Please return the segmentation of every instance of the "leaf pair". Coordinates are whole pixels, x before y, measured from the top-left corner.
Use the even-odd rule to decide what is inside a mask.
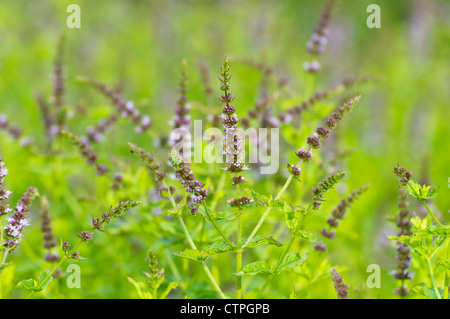
[[[297,252],[289,252],[283,259],[279,264],[278,260],[274,262],[270,265],[265,261],[259,261],[248,264],[242,267],[238,273],[234,273],[233,275],[238,276],[243,276],[266,275],[270,275],[275,276],[284,271],[290,269],[294,268],[303,264],[308,258],[308,254],[302,256]]]
[[[206,247],[201,251],[194,249],[188,249],[174,255],[179,257],[186,258],[199,262],[205,261],[211,256],[218,254],[230,252],[236,252],[241,249],[242,245],[238,245],[230,246],[227,242],[223,241],[217,241]],[[264,237],[257,235],[259,236],[255,236],[245,248],[244,250],[264,245],[275,245],[279,247],[283,245],[271,237]],[[246,239],[244,238],[242,242],[245,243]]]

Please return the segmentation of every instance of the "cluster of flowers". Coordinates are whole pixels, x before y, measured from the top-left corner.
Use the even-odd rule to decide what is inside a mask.
[[[200,181],[196,180],[195,176],[193,172],[186,163],[184,163],[180,155],[176,151],[172,151],[169,159],[171,164],[175,170],[175,174],[176,178],[180,181],[182,185],[188,193],[192,194],[191,199],[194,206],[191,210],[192,215],[193,214],[198,211],[198,207],[201,203],[205,201],[208,194],[208,190],[203,188],[204,186]]]
[[[399,178],[399,180],[398,180],[401,186],[406,186],[413,176],[412,172],[406,170],[405,168],[398,165],[394,166],[394,174],[398,176]]]
[[[0,244],[11,251],[15,249],[20,244],[24,228],[30,224],[30,220],[27,218],[32,201],[38,194],[37,189],[31,186],[22,196],[13,210],[8,205],[0,205],[0,218],[6,215],[10,212],[13,211],[11,217],[7,218],[8,222],[4,229],[4,232],[6,236],[5,243]],[[11,191],[4,188],[5,177],[7,176],[9,170],[5,167],[5,163],[1,161],[1,155],[0,157],[0,202],[9,199]]]
[[[62,33],[57,46],[57,50],[52,77],[53,81],[53,95],[51,98],[51,102],[55,110],[51,110],[50,106],[44,97],[38,91],[36,94],[36,100],[41,112],[46,131],[46,135],[50,143],[57,134],[58,136],[64,128],[67,114],[64,108],[65,83],[64,60],[64,55],[65,37]]]
[[[245,196],[244,197],[238,198],[233,199],[229,200],[229,203],[231,207],[240,207],[245,206],[250,204],[255,201],[254,200],[249,198]]]
[[[402,243],[397,242],[397,251],[396,260],[398,260],[397,266],[398,270],[393,272],[396,279],[401,280],[401,286],[393,291],[400,296],[405,296],[409,295],[409,291],[404,284],[404,280],[412,279],[413,276],[411,272],[408,272],[408,267],[409,267],[411,258],[410,253],[410,247]],[[407,193],[406,188],[400,187],[399,192],[399,200],[397,205],[400,209],[396,223],[397,226],[400,230],[397,235],[400,236],[404,235],[409,237],[411,234],[411,228],[412,226],[410,220],[411,214],[407,208],[409,204],[407,200]]]
[[[332,273],[331,271],[331,276],[335,290],[339,299],[348,299],[348,289],[347,285],[343,280],[342,276],[333,268]]]
[[[142,161],[146,164],[147,168],[152,172],[156,174],[157,178],[161,180],[167,176],[167,175],[164,171],[158,172],[158,171],[161,166],[159,163],[155,163],[153,157],[147,152],[142,148],[141,148],[134,144],[129,142],[128,144],[132,153],[140,157]]]
[[[57,244],[54,235],[52,231],[50,213],[48,200],[44,197],[41,202],[41,210],[40,215],[42,220],[41,223],[41,230],[43,233],[43,246],[48,252],[45,258],[47,262],[53,262],[58,260],[58,253],[52,253],[52,248],[56,247]]]
[[[105,224],[109,224],[112,220],[118,218],[126,211],[130,209],[139,205],[141,203],[138,201],[129,200],[127,201],[122,201],[117,205],[113,207],[106,213],[102,214],[101,218],[92,218],[93,229],[81,232],[78,236],[81,240],[81,242],[88,242],[93,239],[93,234],[96,230],[100,231],[104,231]],[[64,241],[62,244],[62,248],[67,258],[77,261],[82,259],[78,251],[73,251],[69,252],[70,243]]]
[[[173,119],[173,129],[178,131],[176,138],[170,138],[170,146],[174,146],[182,140],[187,144],[183,146],[182,150],[185,149],[190,149],[190,142],[187,138],[187,135],[190,131],[191,122],[189,113],[190,111],[190,105],[188,102],[187,94],[188,90],[188,85],[187,64],[186,60],[183,60],[182,64],[180,80],[179,87],[180,96],[177,102],[177,105]],[[182,154],[186,157],[189,154]]]
[[[373,80],[374,78],[370,76],[363,76],[359,77],[351,78],[345,80],[339,84],[326,89],[317,91],[308,99],[299,104],[297,104],[288,109],[286,113],[279,114],[279,119],[284,123],[288,124],[297,116],[303,111],[308,110],[312,106],[317,103],[325,99],[331,95],[345,90],[351,87],[356,83],[363,83],[368,82]]]
[[[321,144],[320,139],[326,139],[331,131],[336,128],[338,123],[342,120],[346,113],[350,112],[355,105],[359,102],[361,96],[357,96],[350,99],[345,103],[338,107],[337,111],[332,113],[331,116],[326,119],[326,127],[318,127],[313,135],[307,138],[308,149],[301,148],[296,154],[300,159],[301,161],[308,162],[311,160],[312,156],[311,149],[316,149],[320,148]]]
[[[120,115],[125,118],[129,118],[136,125],[135,132],[141,133],[147,130],[151,125],[150,116],[141,114],[139,110],[135,107],[133,102],[129,101],[125,101],[117,91],[109,89],[106,85],[92,78],[84,79],[86,78],[80,78],[81,80],[85,80],[105,96],[109,98],[111,102],[116,108],[116,112],[107,118],[100,120],[96,127],[91,127],[87,129],[88,137],[91,142],[98,142],[102,141],[104,133],[108,132],[117,121]]]
[[[97,175],[104,175],[111,180],[110,189],[115,190],[121,188],[123,177],[121,173],[115,173],[114,176],[107,176],[105,175],[108,170],[108,168],[105,164],[101,164],[97,162],[98,157],[97,153],[93,151],[89,144],[85,139],[81,138],[74,134],[66,131],[62,131],[61,135],[65,137],[69,140],[76,146],[79,151],[81,155],[86,161],[86,163],[95,167]]]
[[[324,50],[328,41],[329,30],[328,26],[331,15],[331,11],[333,7],[335,0],[329,0],[324,10],[317,26],[313,34],[307,44],[307,50],[310,54],[315,55],[321,54]],[[316,59],[311,62],[304,62],[304,70],[308,72],[319,72],[321,68],[320,64]]]
[[[346,197],[348,198],[343,198],[337,206],[332,212],[332,216],[326,220],[329,226],[328,230],[325,226],[320,233],[325,237],[330,239],[335,237],[335,230],[330,230],[333,228],[337,228],[339,224],[338,220],[342,220],[347,210],[349,209],[356,199],[360,198],[363,193],[368,190],[370,184],[366,184],[351,192],[352,193]],[[319,242],[313,247],[318,251],[327,251],[327,246],[321,242]]]
[[[316,210],[320,209],[321,205],[321,204],[324,200],[323,199],[325,193],[330,190],[345,176],[344,172],[338,171],[340,172],[335,172],[329,175],[325,178],[312,190],[313,198],[313,209]]]
[[[224,62],[221,69],[221,76],[219,77],[221,84],[220,88],[223,93],[219,99],[224,105],[221,120],[224,127],[225,138],[224,147],[224,154],[226,158],[227,167],[224,169],[231,173],[237,173],[249,169],[244,165],[242,164],[244,156],[244,152],[241,145],[242,139],[237,129],[238,118],[235,113],[236,109],[233,105],[229,104],[234,100],[234,96],[229,92],[230,86],[230,80],[231,76],[229,72],[230,66],[230,61],[228,57]],[[242,182],[244,180],[241,176],[238,180]]]
[[[78,149],[81,155],[85,159],[88,164],[95,166],[97,175],[104,175],[108,169],[106,165],[97,163],[98,155],[91,148],[87,142],[76,135],[70,132],[62,131],[61,134],[65,137],[69,139]]]

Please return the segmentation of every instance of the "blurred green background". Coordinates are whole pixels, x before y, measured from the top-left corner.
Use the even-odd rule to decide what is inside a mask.
[[[89,226],[91,215],[97,216],[121,199],[142,199],[143,205],[115,223],[79,251],[85,259],[79,263],[82,273],[82,289],[67,289],[64,277],[53,283],[46,297],[87,298],[136,298],[136,293],[127,276],[143,281],[146,268],[145,257],[149,249],[155,249],[170,281],[179,279],[177,272],[188,282],[186,290],[177,289],[170,297],[201,297],[214,296],[200,267],[171,256],[185,247],[176,222],[154,214],[166,204],[149,189],[154,185],[140,162],[129,153],[127,141],[134,142],[150,151],[165,166],[167,149],[155,146],[155,137],[166,135],[176,104],[181,60],[187,59],[193,119],[205,119],[205,105],[212,112],[220,113],[218,76],[221,63],[229,55],[232,60],[232,91],[240,117],[258,101],[261,72],[242,60],[263,61],[274,69],[274,75],[287,78],[287,86],[294,96],[284,93],[271,105],[275,111],[286,109],[293,99],[301,100],[307,96],[311,78],[302,69],[307,59],[306,45],[320,17],[326,1],[137,1],[0,1],[0,112],[24,129],[24,136],[34,136],[35,144],[28,150],[0,131],[0,151],[9,170],[7,184],[13,191],[12,202],[16,201],[29,185],[35,186],[50,200],[55,236],[75,242],[75,235]],[[318,234],[338,200],[352,190],[366,183],[371,183],[370,190],[355,204],[337,230],[337,238],[329,242],[329,263],[341,267],[345,281],[358,290],[357,296],[368,298],[396,298],[392,292],[397,284],[390,273],[395,267],[395,244],[385,237],[396,232],[395,226],[385,218],[397,212],[397,180],[391,169],[397,163],[414,170],[415,180],[441,186],[440,193],[432,205],[440,219],[449,222],[450,192],[448,188],[450,136],[448,129],[450,88],[450,2],[443,1],[345,1],[341,0],[333,10],[328,47],[321,57],[322,71],[314,77],[314,91],[338,84],[345,78],[363,75],[376,75],[380,80],[365,84],[357,84],[343,94],[314,105],[312,121],[320,120],[332,106],[355,94],[362,94],[362,100],[337,131],[338,138],[331,147],[353,151],[337,165],[346,172],[346,179],[328,198],[321,211],[308,220],[305,228]],[[106,99],[78,80],[76,76],[92,76],[112,87],[119,88],[125,98],[134,101],[142,113],[150,114],[153,124],[149,133],[139,135],[125,119],[102,143],[93,147],[102,161],[124,171],[126,190],[110,192],[107,179],[96,175],[66,140],[58,141],[59,155],[42,156],[45,143],[44,128],[34,92],[50,97],[52,93],[52,72],[58,39],[65,32],[66,103],[74,116],[67,121],[71,131],[83,136],[87,125],[92,125],[113,110]],[[33,225],[26,229],[23,243],[9,259],[15,263],[4,274],[5,280],[14,283],[34,276],[45,267],[38,213],[39,202],[35,201],[32,211]],[[282,274],[266,291],[266,297],[287,298],[295,287],[298,297],[333,298],[335,294],[329,278],[317,281],[307,290],[301,269]],[[329,172],[321,155],[305,170],[302,183],[293,184],[284,198],[293,204],[310,195],[310,185],[315,185]],[[280,173],[274,176],[257,176],[256,168],[249,173],[249,186],[258,181],[257,190],[275,195],[284,181],[286,161],[301,144],[286,143],[280,152]],[[234,261],[227,255],[215,256],[212,269],[225,291],[233,293]],[[277,234],[282,242],[287,242],[287,231],[273,231],[284,225],[281,213],[273,212],[260,234]],[[275,260],[281,254],[279,249],[261,247],[245,255],[244,264],[264,258]],[[192,169],[213,188],[221,168],[196,164]],[[382,271],[381,289],[369,289],[365,286],[369,264],[379,264]],[[81,29],[66,28],[67,6],[75,2],[81,6]],[[369,29],[366,25],[367,7],[372,2],[381,6],[381,29]],[[209,68],[214,99],[208,101],[197,64],[202,59]],[[261,208],[246,212],[244,232],[249,233],[261,215]],[[426,280],[424,267],[413,258],[414,283]],[[247,292],[261,286],[263,277],[243,279]],[[201,216],[185,216],[195,238]],[[296,248],[305,254],[313,248],[298,242]],[[14,289],[11,297],[24,297],[24,291]],[[420,214],[422,209],[413,202],[411,209]],[[225,230],[232,235],[233,225],[224,225]],[[270,90],[275,90],[277,80],[271,79]],[[299,135],[303,138],[312,132],[303,129]],[[85,109],[86,114],[76,113],[77,107]]]

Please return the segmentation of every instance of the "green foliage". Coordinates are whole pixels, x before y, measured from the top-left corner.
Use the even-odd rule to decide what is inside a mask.
[[[266,3],[255,1],[118,1],[112,7],[108,1],[82,1],[82,29],[66,30],[66,4],[59,1],[44,1],[32,7],[20,0],[0,2],[0,32],[2,36],[0,102],[9,123],[20,125],[24,133],[16,139],[0,124],[1,154],[9,169],[7,185],[12,190],[10,208],[31,183],[50,201],[53,233],[76,246],[77,234],[91,227],[90,220],[107,212],[111,204],[126,199],[138,199],[142,205],[125,213],[120,209],[113,212],[118,219],[102,232],[96,232],[93,242],[80,247],[83,284],[81,290],[66,287],[65,262],[60,266],[62,275],[40,284],[41,271],[56,265],[46,261],[37,204],[30,209],[31,225],[26,227],[21,245],[9,254],[0,268],[4,298],[26,298],[42,284],[44,298],[218,298],[199,262],[206,261],[227,296],[234,296],[235,273],[242,273],[246,297],[267,298],[307,298],[335,298],[335,292],[328,276],[332,268],[346,272],[344,279],[358,287],[367,281],[367,262],[383,264],[381,289],[361,289],[360,298],[394,298],[395,279],[385,274],[395,268],[396,241],[412,247],[411,270],[414,274],[409,287],[422,282],[413,298],[443,297],[445,273],[448,269],[448,227],[439,225],[432,219],[411,219],[414,229],[410,236],[393,236],[390,246],[379,238],[398,232],[381,215],[397,213],[396,182],[390,171],[391,164],[403,161],[420,181],[433,181],[444,188],[414,184],[407,189],[418,201],[411,202],[410,212],[420,216],[425,212],[419,201],[427,201],[441,224],[448,225],[450,200],[445,184],[450,188],[448,122],[450,116],[448,86],[449,29],[443,15],[433,14],[447,4],[445,0],[435,0],[432,7],[397,1],[384,3],[382,28],[376,31],[360,27],[349,33],[345,28],[362,24],[367,4],[339,1],[329,25],[331,31],[338,27],[346,36],[331,38],[323,55],[310,56],[305,47],[319,20],[323,4],[315,1],[273,1],[266,16]],[[314,153],[311,162],[301,164],[301,182],[292,182],[279,198],[274,200],[290,174],[282,164],[276,174],[260,175],[258,170],[264,163],[250,164],[241,190],[254,200],[242,210],[226,205],[229,199],[239,196],[222,164],[194,163],[188,164],[209,191],[207,212],[201,206],[198,214],[192,215],[188,195],[173,178],[173,168],[166,162],[171,148],[166,144],[179,94],[176,89],[180,62],[185,59],[183,74],[190,76],[187,85],[191,120],[203,120],[203,129],[214,126],[210,120],[220,118],[218,66],[226,51],[230,55],[231,79],[239,125],[249,118],[250,127],[259,127],[298,106],[302,110],[287,123],[280,122],[280,163],[298,163],[295,153],[344,99],[362,93],[361,103]],[[352,207],[352,212],[339,226],[337,238],[326,240],[328,252],[319,252],[313,249],[330,213],[348,191],[369,181],[373,189]],[[116,122],[104,134],[101,142],[89,142],[89,146],[108,167],[107,176],[98,176],[66,139],[80,146],[87,140],[87,130],[118,114]],[[137,119],[123,118],[111,99],[88,85],[91,77],[103,82],[123,100],[151,118],[153,126],[142,134],[136,130]],[[342,169],[347,175],[325,197],[320,211],[311,211],[311,189],[328,173]],[[241,218],[244,243],[267,210],[268,216],[244,252],[245,265],[236,271],[237,225]],[[140,272],[149,248],[156,252],[167,273],[150,278]],[[59,109],[54,90],[54,61],[63,61],[64,103]],[[47,134],[40,103],[46,105],[55,121],[65,123],[63,136]],[[169,193],[147,171],[156,162],[168,173],[167,183],[179,189]],[[296,237],[284,261],[290,271],[278,276],[270,270],[284,252],[291,235]],[[316,59],[323,65],[319,74],[303,72],[303,63]],[[65,30],[64,56],[57,58],[59,31]],[[193,250],[178,220],[181,216],[197,248]],[[111,189],[111,177],[120,172],[123,179],[119,189]],[[422,14],[431,19],[423,30],[413,17]],[[432,285],[426,259],[432,263],[438,294]],[[265,292],[258,292],[267,277],[274,277]],[[204,74],[196,68],[200,58],[208,68]],[[182,161],[174,152],[168,158],[176,166]],[[259,108],[255,119],[248,115],[257,103]],[[33,138],[34,144],[23,148],[27,137]],[[216,227],[234,244],[225,242]],[[368,75],[367,80],[352,77],[358,74]],[[423,35],[424,42],[414,36],[418,32]],[[10,214],[2,217],[3,228]],[[65,255],[55,247],[50,252]]]
[[[238,272],[233,275],[237,276],[243,276],[266,275],[277,276],[282,272],[302,265],[307,259],[309,255],[302,256],[297,252],[289,252],[283,259],[280,263],[278,260],[269,265],[266,261],[259,261],[248,264],[242,267],[239,272]]]
[[[416,198],[421,201],[425,201],[426,200],[431,199],[437,196],[439,189],[438,187],[424,185],[422,186],[412,181],[411,182],[407,184],[408,192],[410,195]]]

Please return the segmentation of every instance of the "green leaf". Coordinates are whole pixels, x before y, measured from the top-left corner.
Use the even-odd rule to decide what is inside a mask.
[[[202,253],[198,250],[190,249],[185,249],[185,250],[181,252],[178,254],[174,254],[174,256],[190,259],[195,261],[199,262],[203,261],[202,257]]]
[[[270,267],[266,261],[258,261],[246,265],[241,268],[239,272],[233,274],[233,275],[238,276],[243,276],[247,275],[251,276],[258,275],[263,275],[270,274]]]
[[[435,292],[433,288],[429,287],[423,282],[416,285],[412,288],[411,288],[410,292],[414,294],[419,294],[424,296],[428,298],[429,299],[438,299]],[[442,289],[438,287],[438,290],[441,296],[443,295],[443,289]]]
[[[295,211],[291,206],[286,203],[284,203],[283,211],[284,211],[285,216],[285,220],[288,228],[292,229],[290,230],[295,230],[298,224],[298,219],[296,216]]]
[[[44,281],[47,277],[50,274],[51,270],[46,270],[48,271],[43,271],[38,275],[37,280],[37,285],[41,287],[41,289],[38,289],[39,291],[45,289],[53,279],[53,276],[51,276],[45,283]]]
[[[212,212],[210,217],[211,217],[210,219],[215,221],[220,220],[227,220],[231,221],[234,220],[239,217],[242,213],[243,212],[232,212],[225,211],[221,212]]]
[[[282,244],[276,240],[272,237],[263,237],[259,235],[257,235],[252,239],[246,249],[248,249],[264,245],[275,245],[281,248]],[[243,240],[244,244],[246,241],[247,240]]]
[[[424,238],[432,236],[437,236],[450,237],[450,226],[444,226],[444,227],[437,225],[428,225],[425,229],[419,230],[412,235],[411,242],[412,242],[423,239]]]
[[[438,187],[432,186],[423,185],[422,187],[418,184],[412,181],[411,182],[407,184],[408,193],[412,196],[416,198],[421,201],[425,201],[426,200],[431,199],[437,196],[439,189]]]
[[[133,284],[140,299],[152,299],[152,295],[146,283],[144,282],[137,282],[131,277],[127,277],[128,281],[132,284]]]
[[[310,242],[310,243],[314,243],[317,242],[315,235],[310,232],[308,232],[304,230],[297,230],[294,235],[297,237],[304,239]]]
[[[19,282],[16,286],[16,288],[21,288],[30,289],[34,290],[34,289],[37,285],[36,281],[33,279],[26,279],[28,280],[23,280]]]
[[[254,200],[253,205],[254,206],[263,206],[273,208],[283,208],[284,204],[284,202],[278,200],[274,200],[272,196],[272,195],[269,194],[268,196],[257,193],[255,190],[251,189],[249,190],[245,190],[251,194]]]
[[[277,275],[284,271],[301,265],[307,260],[308,256],[308,254],[302,256],[297,252],[289,252],[284,258],[283,260],[275,271],[275,265],[279,262],[277,261],[272,264],[271,270],[275,273],[272,274]]]
[[[227,242],[223,241],[217,241],[206,247],[201,251],[201,255],[203,259],[205,259],[210,256],[213,255],[228,252],[235,251],[238,249],[234,246],[230,246]]]
[[[428,249],[423,242],[424,241],[419,241],[411,242],[411,237],[409,236],[403,236],[405,235],[400,236],[390,235],[392,236],[387,236],[388,239],[395,240],[409,246],[418,254],[422,256],[429,257],[430,253],[429,253]]]
[[[173,289],[177,288],[180,282],[178,281],[173,281],[175,282],[170,282],[165,290],[161,295],[159,298],[159,299],[163,299],[167,297],[167,296]]]
[[[44,281],[47,277],[51,271],[49,270],[47,271],[43,271],[38,275],[37,280],[31,279],[23,280],[19,282],[16,286],[16,288],[24,288],[30,290],[37,291],[41,291],[45,289],[49,284],[52,281],[53,277],[50,277],[45,283]]]

